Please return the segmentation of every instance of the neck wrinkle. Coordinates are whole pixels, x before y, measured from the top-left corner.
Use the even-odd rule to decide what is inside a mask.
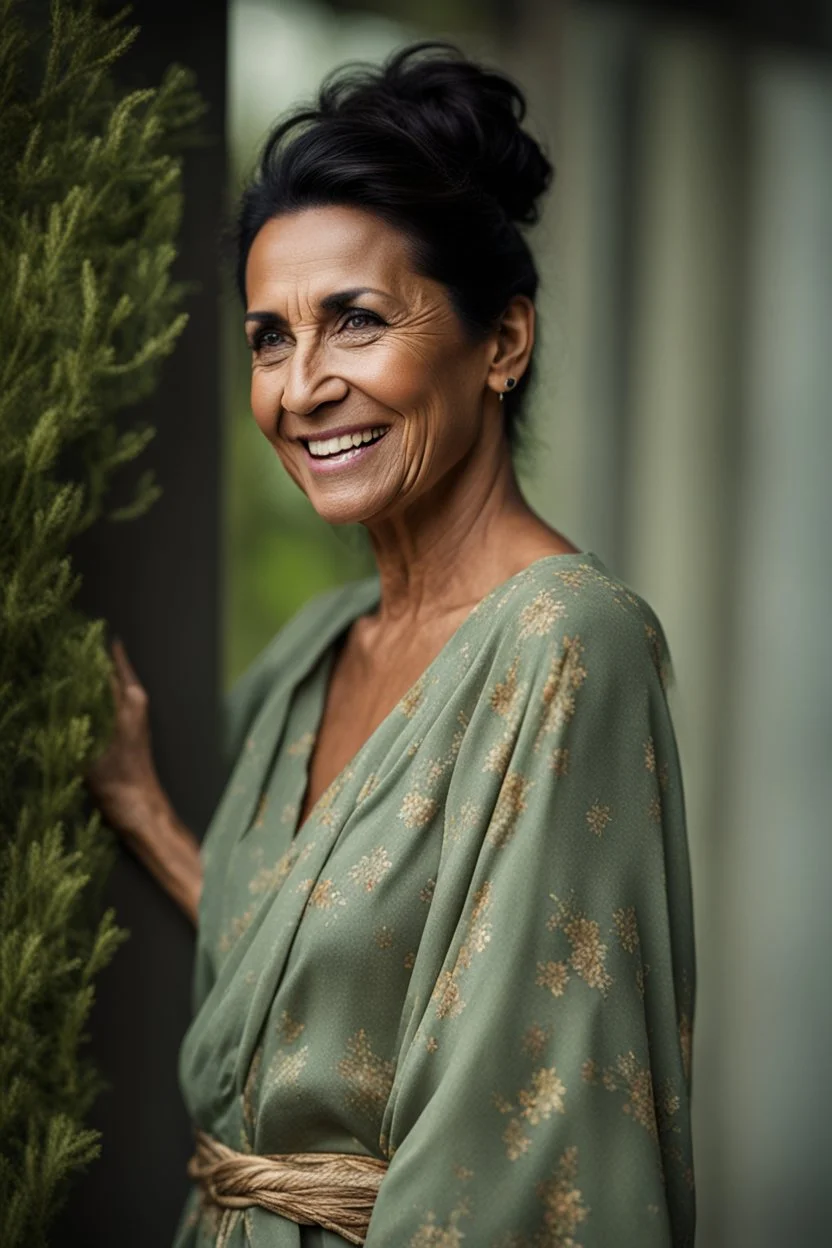
[[[457,611],[480,600],[504,578],[500,573],[508,529],[519,514],[531,515],[519,489],[507,445],[491,459],[488,473],[478,455],[451,481],[444,481],[401,517],[368,528],[377,564],[381,587],[379,623],[417,622]]]

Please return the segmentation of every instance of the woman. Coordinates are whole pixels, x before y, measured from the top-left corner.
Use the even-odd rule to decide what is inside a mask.
[[[406,48],[379,70],[342,72],[322,88],[317,108],[294,115],[272,134],[239,213],[239,282],[252,358],[251,406],[259,428],[320,515],[331,522],[366,525],[379,575],[316,598],[281,630],[236,686],[231,705],[233,775],[201,848],[172,812],[154,772],[146,730],[146,695],[117,647],[119,725],[113,744],[89,777],[104,811],[198,924],[195,1015],[180,1052],[180,1086],[197,1131],[191,1189],[175,1248],[212,1244],[273,1248],[367,1242],[368,1248],[448,1246],[628,1248],[692,1244],[694,1211],[689,1124],[689,1069],[694,967],[682,783],[664,688],[668,662],[660,622],[641,598],[531,511],[519,491],[510,459],[533,354],[537,271],[517,223],[531,223],[552,168],[522,126],[523,98],[515,86],[443,44]]]

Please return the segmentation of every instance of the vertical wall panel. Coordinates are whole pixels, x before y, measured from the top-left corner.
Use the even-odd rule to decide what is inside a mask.
[[[547,520],[563,530],[582,548],[595,550],[614,567],[622,551],[623,461],[626,454],[626,382],[628,362],[620,326],[628,314],[630,234],[635,207],[632,118],[640,59],[640,21],[627,11],[572,9],[567,16],[538,4],[515,34],[513,70],[529,92],[532,123],[549,148],[556,167],[556,179],[540,225],[529,235],[540,268],[538,378],[531,423],[535,449],[525,474],[529,498]]]
[[[832,74],[812,62],[770,58],[758,61],[752,97],[752,279],[749,291],[750,339],[747,361],[747,417],[744,435],[735,681],[732,702],[726,855],[723,1041],[726,1089],[717,1124],[725,1140],[726,1203],[720,1243],[733,1248],[813,1248],[828,1241],[832,1217],[829,1037],[832,1033],[832,998],[829,987],[832,772],[832,668],[828,657],[832,610],[832,495],[829,484],[832,438]]]

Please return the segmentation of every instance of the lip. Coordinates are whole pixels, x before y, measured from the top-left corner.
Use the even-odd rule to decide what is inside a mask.
[[[389,428],[390,426],[379,422],[375,422],[364,426],[340,426],[324,430],[314,430],[304,434],[295,435],[295,439],[307,444],[310,440],[321,441],[331,438],[360,433],[376,428]]]
[[[387,434],[376,440],[325,458],[313,456],[309,451],[306,438],[298,438],[303,448],[304,457],[313,474],[326,475],[351,469],[360,463],[383,443]],[[322,440],[326,438],[361,432],[365,429],[380,427],[376,425],[360,427],[343,427],[315,434],[313,440]],[[388,432],[391,426],[386,426]]]

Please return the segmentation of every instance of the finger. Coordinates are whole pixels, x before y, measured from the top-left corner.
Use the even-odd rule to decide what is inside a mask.
[[[141,686],[141,683],[127,656],[123,643],[117,637],[112,644],[112,651],[119,677],[125,687],[131,684]]]

